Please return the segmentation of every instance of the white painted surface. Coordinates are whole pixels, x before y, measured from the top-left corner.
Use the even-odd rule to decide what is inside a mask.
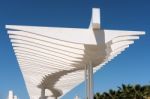
[[[61,97],[79,84],[84,81],[84,69],[87,64],[91,61],[94,69],[94,73],[111,60],[122,52],[132,44],[134,43],[134,40],[139,39],[139,35],[143,35],[145,33],[141,31],[132,31],[114,30],[100,29],[100,10],[96,8],[97,9],[93,9],[92,18],[93,18],[91,22],[92,26],[86,29],[76,28],[71,28],[49,27],[23,26],[11,25],[7,25],[8,33],[12,43],[13,48],[23,75],[28,92],[31,99],[41,99],[42,95],[41,94],[41,89],[46,88],[45,95],[48,96],[48,99],[52,99],[55,97]]]

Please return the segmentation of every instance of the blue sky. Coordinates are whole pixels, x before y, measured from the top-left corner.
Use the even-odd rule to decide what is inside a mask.
[[[23,25],[45,26],[62,27],[66,27],[87,28],[90,22],[91,14],[92,7],[99,7],[101,10],[101,18],[102,28],[112,29],[129,30],[139,30],[146,31],[146,35],[141,37],[140,40],[137,40],[134,45],[132,45],[124,52],[106,65],[94,75],[94,92],[101,92],[109,90],[111,88],[115,89],[123,83],[128,84],[150,84],[150,77],[149,79],[150,71],[150,14],[149,12],[150,8],[149,3],[150,5],[150,0],[0,0],[0,99],[6,99],[7,93],[9,89],[14,90],[15,94],[19,96],[22,99],[29,99],[22,75],[20,71],[19,67],[6,31],[5,26],[6,24]],[[76,94],[84,98],[84,93],[85,91],[84,84],[82,84],[76,88],[69,93],[65,95],[63,99],[72,99]]]

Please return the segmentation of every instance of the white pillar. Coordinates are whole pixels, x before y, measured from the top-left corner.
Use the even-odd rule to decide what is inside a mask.
[[[101,22],[100,17],[100,9],[98,8],[93,8],[92,11],[92,28],[95,29],[100,29],[101,25],[100,27],[100,20]]]
[[[18,99],[18,98],[15,94],[14,99]]]
[[[79,96],[75,96],[75,98],[73,99],[80,99]]]
[[[89,64],[90,68],[90,74],[89,72],[90,77],[90,97],[91,95],[90,99],[93,99],[93,68],[92,63]]]
[[[8,99],[13,99],[13,91],[11,89],[8,94]]]
[[[87,99],[88,95],[88,76],[87,65],[85,67],[85,93],[86,91],[85,95],[85,99]]]
[[[88,89],[87,87],[88,91],[88,99],[93,99],[93,70],[92,63],[89,63],[88,67],[87,65],[88,77],[88,83],[87,81],[88,85]]]

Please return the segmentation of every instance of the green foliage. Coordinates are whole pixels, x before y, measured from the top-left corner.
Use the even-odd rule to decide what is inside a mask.
[[[138,84],[133,86],[134,85],[125,85],[123,83],[121,87],[118,87],[118,90],[113,90],[111,89],[107,92],[101,93],[97,93],[94,95],[94,99],[150,99],[150,85],[146,85],[142,86]]]

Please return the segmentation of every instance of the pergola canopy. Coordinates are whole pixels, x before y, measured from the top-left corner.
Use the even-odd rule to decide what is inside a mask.
[[[145,33],[141,31],[132,31],[114,30],[100,29],[100,12],[98,8],[94,8],[93,10],[91,23],[88,29],[80,28],[71,28],[51,27],[29,26],[10,25],[6,25],[11,42],[20,67],[26,84],[30,99],[43,99],[42,97],[46,96],[49,99],[56,97],[60,97],[64,95],[72,89],[79,84],[84,81],[84,69],[87,64],[92,63],[93,68],[95,73],[98,70],[109,61],[115,57],[127,48],[134,43],[134,40],[139,39],[139,35],[143,35]]]

